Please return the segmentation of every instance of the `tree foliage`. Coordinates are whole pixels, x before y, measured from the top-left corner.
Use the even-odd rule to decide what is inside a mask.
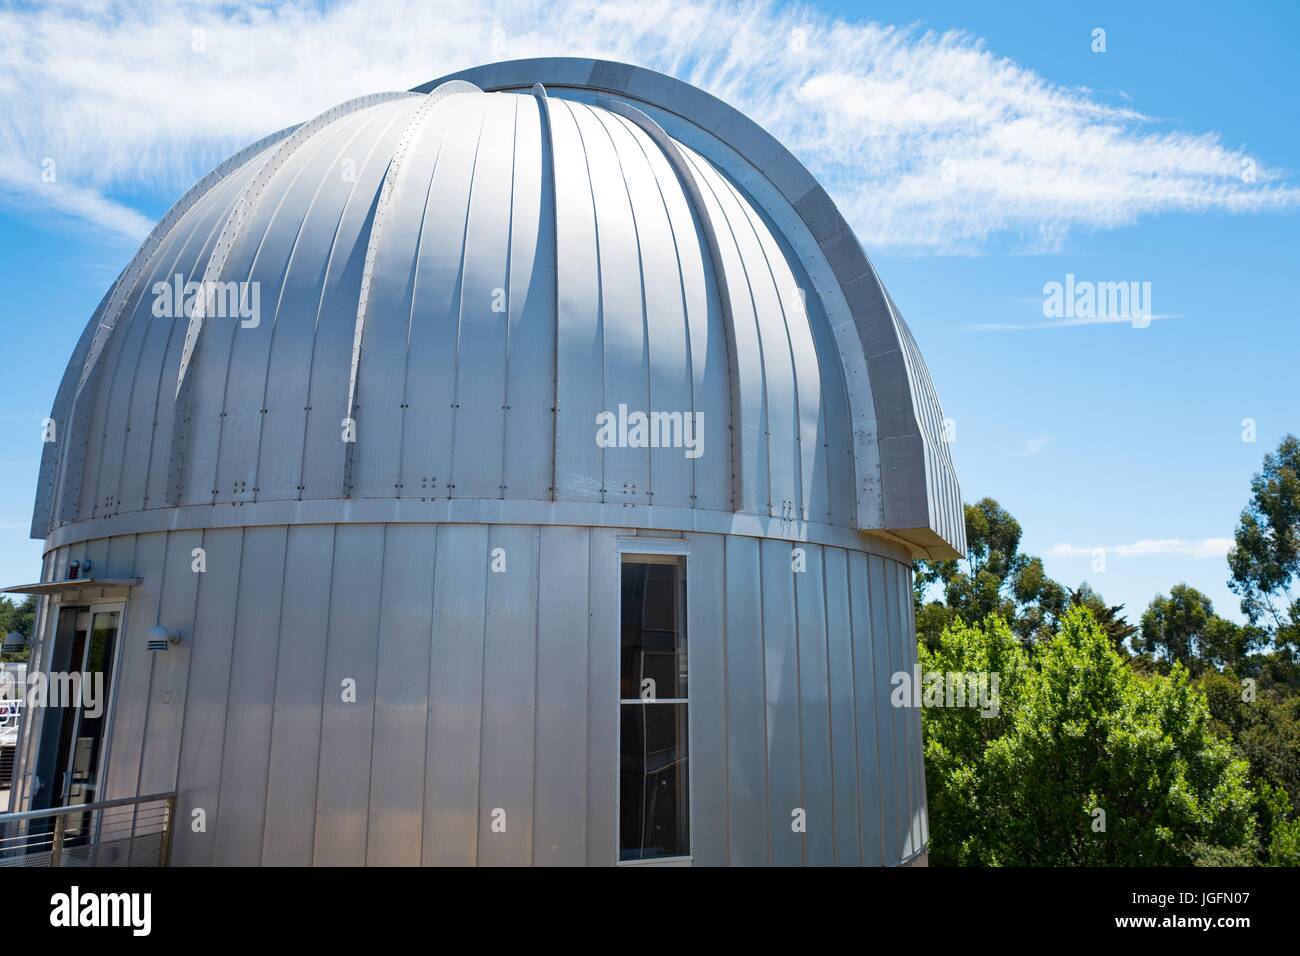
[[[1262,471],[1252,479],[1250,500],[1241,514],[1228,560],[1231,576],[1229,587],[1241,597],[1241,606],[1251,623],[1264,629],[1284,662],[1294,666],[1300,656],[1300,543],[1300,439],[1287,434],[1276,451],[1265,456]]]
[[[964,559],[919,563],[915,574],[918,635],[933,648],[945,628],[956,621],[976,623],[993,613],[1003,618],[1021,639],[1032,642],[1049,636],[1068,603],[1069,591],[1046,575],[1041,559],[1020,553],[1021,527],[1014,517],[992,498],[984,498],[973,505],[964,505],[968,549]],[[939,589],[943,600],[925,601],[930,589]]]
[[[1189,864],[1205,853],[1249,854],[1254,842],[1256,798],[1247,783],[1247,765],[1212,729],[1206,697],[1192,685],[1185,669],[1176,665],[1169,675],[1141,675],[1132,669],[1086,607],[1073,607],[1063,615],[1057,633],[1030,655],[1004,619],[994,614],[977,626],[956,622],[942,634],[936,649],[920,648],[925,670],[1000,672],[998,716],[984,719],[976,710],[934,708],[923,712],[933,863],[965,865],[1128,865]]]
[[[1167,663],[1178,662],[1194,674],[1208,668],[1241,667],[1250,653],[1260,647],[1262,632],[1251,626],[1244,627],[1216,615],[1211,599],[1198,590],[1181,582],[1170,589],[1169,597],[1159,593],[1142,616],[1140,635],[1135,642],[1135,649]]]
[[[19,605],[6,597],[0,597],[0,641],[6,635],[12,632],[22,633],[30,642],[33,632],[36,608],[36,598],[32,595],[27,595]],[[25,650],[16,655],[6,655],[5,660],[10,658],[26,660],[29,652]]]

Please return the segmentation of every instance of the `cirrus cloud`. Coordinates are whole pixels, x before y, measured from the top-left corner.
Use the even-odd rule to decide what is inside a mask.
[[[1171,556],[1198,558],[1220,558],[1226,556],[1234,543],[1233,539],[1213,537],[1189,540],[1177,538],[1155,539],[1142,539],[1133,543],[1090,547],[1063,543],[1052,546],[1047,553],[1052,557],[1092,557],[1098,550],[1123,557]]]
[[[0,85],[8,104],[0,123],[0,199],[77,216],[97,228],[137,237],[148,222],[124,196],[171,197],[232,152],[254,139],[369,91],[402,89],[476,63],[526,56],[581,55],[629,61],[678,76],[731,102],[779,137],[822,179],[868,247],[925,252],[976,251],[1005,239],[1033,252],[1057,248],[1073,231],[1113,228],[1170,212],[1251,212],[1295,207],[1300,191],[1278,170],[1205,132],[1170,130],[1128,105],[1105,103],[1090,91],[1064,87],[987,49],[977,36],[835,20],[805,7],[722,0],[529,0],[497,5],[435,5],[411,0],[229,4],[203,0],[106,2],[91,5],[12,6],[0,12]],[[64,193],[35,189],[33,178],[45,158],[57,158]]]

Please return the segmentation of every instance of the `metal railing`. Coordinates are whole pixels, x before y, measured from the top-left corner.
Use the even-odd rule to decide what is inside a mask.
[[[147,867],[166,866],[169,861],[177,793],[173,792],[55,808],[0,815],[0,867]]]

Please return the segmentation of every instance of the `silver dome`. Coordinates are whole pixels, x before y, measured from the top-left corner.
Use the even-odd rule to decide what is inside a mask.
[[[943,416],[919,351],[848,226],[810,175],[770,135],[712,97],[667,77],[619,64],[563,59],[494,64],[401,93],[360,98],[253,145],[208,175],[168,213],[96,310],[70,362],[52,414],[61,440],[47,444],[31,534],[56,542],[124,531],[185,527],[326,520],[506,520],[704,530],[831,542],[863,531],[900,540],[917,556],[949,557],[964,551],[960,494],[943,435]],[[703,441],[695,456],[676,449],[600,446],[597,416],[620,410],[698,415]],[[185,282],[221,283],[243,298],[236,316],[175,314]]]

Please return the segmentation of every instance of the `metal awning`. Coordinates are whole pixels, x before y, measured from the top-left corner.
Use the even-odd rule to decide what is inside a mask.
[[[51,582],[33,583],[0,588],[0,593],[9,593],[43,595],[50,595],[91,588],[128,588],[141,585],[142,581],[138,576],[129,578],[83,578]]]

